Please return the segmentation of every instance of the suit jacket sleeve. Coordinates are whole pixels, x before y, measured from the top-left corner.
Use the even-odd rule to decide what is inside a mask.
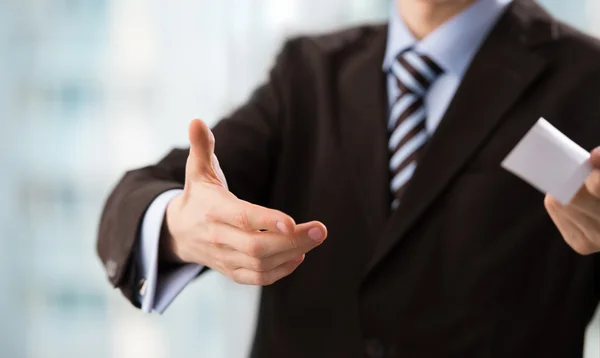
[[[213,130],[216,140],[215,151],[228,182],[229,188],[238,198],[262,205],[268,202],[269,190],[276,164],[279,151],[283,113],[287,103],[291,86],[292,66],[293,59],[299,57],[294,54],[297,40],[287,42],[279,55],[266,83],[257,89],[248,101],[227,118],[223,119]],[[170,189],[183,188],[185,177],[185,167],[189,149],[175,149],[154,165],[130,171],[125,174],[108,197],[101,217],[97,242],[97,252],[106,270],[107,277],[113,286],[119,288],[134,305],[139,306],[135,297],[135,271],[133,249],[138,239],[141,222],[148,207],[157,196]]]

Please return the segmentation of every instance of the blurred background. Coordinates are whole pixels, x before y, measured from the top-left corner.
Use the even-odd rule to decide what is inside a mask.
[[[184,291],[164,316],[147,316],[134,309],[108,285],[94,248],[98,218],[105,196],[125,170],[154,162],[174,146],[185,146],[189,119],[200,117],[212,124],[242,101],[263,78],[284,38],[297,33],[319,32],[362,22],[385,21],[390,8],[388,0],[21,0],[0,0],[0,351],[0,358],[149,358],[188,357],[229,358],[244,357],[252,339],[258,290],[233,284],[212,272]],[[600,0],[542,0],[552,13],[581,29],[600,35]],[[599,317],[588,331],[586,358],[600,358]]]

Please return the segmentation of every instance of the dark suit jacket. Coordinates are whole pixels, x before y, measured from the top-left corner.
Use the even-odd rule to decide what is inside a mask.
[[[600,144],[600,43],[553,19],[531,0],[515,0],[499,21],[475,57],[441,123],[429,143],[398,211],[390,213],[386,115],[385,77],[381,69],[387,34],[387,26],[364,26],[324,36],[298,38],[287,43],[276,62],[268,82],[254,93],[248,102],[215,127],[216,151],[232,192],[242,199],[288,213],[298,222],[319,219],[328,226],[329,237],[322,246],[309,253],[295,273],[263,290],[252,357],[432,357],[482,358],[581,357],[584,331],[600,299],[600,260],[597,255],[579,256],[566,245],[544,209],[542,194],[500,167],[500,162],[541,115],[588,150]],[[98,253],[108,267],[110,281],[132,301],[133,278],[132,253],[143,213],[155,197],[167,189],[183,187],[187,150],[176,149],[157,164],[127,173],[108,199],[100,225]]]

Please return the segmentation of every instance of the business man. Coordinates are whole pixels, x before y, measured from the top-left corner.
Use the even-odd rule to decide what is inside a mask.
[[[600,299],[600,243],[600,170],[596,168],[572,203],[564,207],[501,168],[500,162],[541,115],[589,151],[600,143],[600,44],[554,19],[532,0],[397,0],[389,25],[360,27],[318,37],[301,37],[287,42],[267,80],[246,103],[211,131],[199,120],[189,126],[190,150],[176,149],[155,165],[126,173],[108,200],[101,220],[98,249],[110,280],[134,305],[161,312],[192,279],[206,269],[214,269],[240,283],[264,286],[252,357],[512,357],[581,357],[584,331]],[[600,152],[592,152],[591,163],[600,168]]]

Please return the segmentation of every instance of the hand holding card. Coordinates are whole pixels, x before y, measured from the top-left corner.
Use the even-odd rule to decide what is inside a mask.
[[[543,118],[540,118],[536,123],[504,160],[501,166],[524,180],[544,193],[549,193],[563,204],[568,204],[583,184],[585,180],[592,170],[589,164],[589,153],[567,137]]]
[[[581,254],[588,254],[600,252],[600,148],[595,149],[591,154],[571,140],[545,120],[542,117],[509,154],[502,163],[502,167],[516,175],[546,194],[545,203],[546,209],[561,233],[565,241],[577,252]]]

